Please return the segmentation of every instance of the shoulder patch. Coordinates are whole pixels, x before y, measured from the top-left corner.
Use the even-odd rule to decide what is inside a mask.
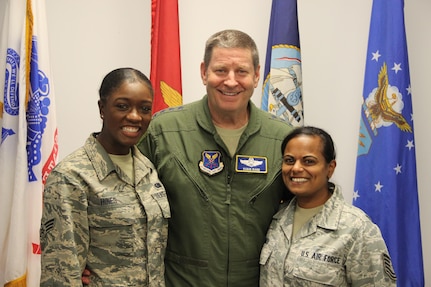
[[[183,106],[170,107],[163,109],[157,112],[153,115],[153,119],[154,118],[162,114],[164,114],[170,112],[179,111],[184,110],[184,106],[182,105]]]

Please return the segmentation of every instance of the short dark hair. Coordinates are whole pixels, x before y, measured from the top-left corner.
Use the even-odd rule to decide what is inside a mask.
[[[325,131],[323,129],[312,126],[305,126],[296,128],[288,134],[285,138],[282,143],[281,150],[282,155],[283,155],[285,148],[290,140],[297,137],[302,135],[317,136],[321,139],[323,144],[323,148],[322,153],[327,163],[329,163],[336,158],[335,146],[331,136]]]
[[[112,71],[107,74],[102,81],[99,91],[99,97],[102,102],[106,102],[107,98],[111,95],[126,81],[132,82],[139,81],[146,85],[148,88],[152,97],[154,94],[153,90],[152,85],[148,77],[138,70],[133,68],[125,67],[127,68],[119,68]]]

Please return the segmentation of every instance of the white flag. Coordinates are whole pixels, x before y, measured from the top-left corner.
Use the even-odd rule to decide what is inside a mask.
[[[0,284],[11,286],[39,286],[40,270],[40,257],[39,232],[42,207],[42,195],[44,181],[56,162],[58,153],[53,82],[50,71],[45,5],[45,0],[8,0],[5,21],[2,32],[2,41],[0,53],[0,79],[2,96],[0,100],[2,136],[0,147],[0,195],[2,199],[0,205]]]

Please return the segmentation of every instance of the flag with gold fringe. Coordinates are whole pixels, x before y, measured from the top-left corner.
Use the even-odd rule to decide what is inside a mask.
[[[40,270],[40,258],[39,233],[42,208],[42,197],[44,181],[56,162],[58,152],[54,94],[49,60],[45,0],[7,0],[4,22],[2,26],[0,58],[0,82],[2,86],[0,102],[0,120],[2,131],[0,147],[0,281],[2,286],[39,286]]]
[[[360,123],[359,141],[353,199],[353,203],[365,211],[380,228],[391,257],[397,278],[397,285],[401,287],[412,286],[424,286],[424,279],[416,168],[416,163],[411,89],[404,17],[404,0],[374,0],[373,2],[367,55]]]
[[[303,100],[302,95],[302,75],[300,45],[297,12],[297,0],[273,0],[272,3],[270,23],[266,58],[264,74],[263,91],[261,102],[261,108],[274,114],[289,122],[294,126],[302,126],[304,123]]]

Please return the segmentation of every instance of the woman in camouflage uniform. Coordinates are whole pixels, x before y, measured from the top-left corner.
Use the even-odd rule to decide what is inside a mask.
[[[267,240],[262,250],[260,260],[261,267],[260,286],[377,286],[396,286],[396,279],[386,245],[379,229],[361,210],[345,202],[340,189],[329,181],[336,167],[334,144],[329,134],[319,128],[311,127],[303,127],[293,130],[282,142],[282,175],[284,183],[295,196],[288,206],[278,212],[274,217],[267,235]]]
[[[167,223],[170,212],[165,190],[152,163],[134,146],[146,130],[151,119],[153,92],[150,81],[143,73],[131,68],[119,68],[107,74],[103,80],[100,89],[99,111],[103,123],[101,132],[91,134],[83,146],[60,162],[49,175],[44,189],[44,206],[41,227],[42,267],[41,286],[82,286],[81,275],[86,267],[91,273],[89,286],[165,286],[164,277],[164,258],[167,236]]]

